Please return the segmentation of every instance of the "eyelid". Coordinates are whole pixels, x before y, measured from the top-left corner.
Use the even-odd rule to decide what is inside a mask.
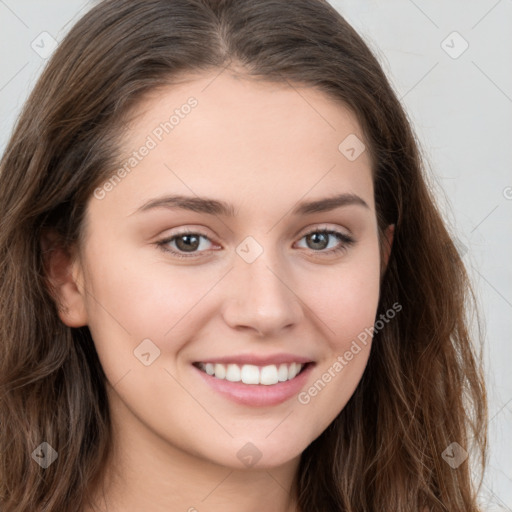
[[[350,232],[347,228],[343,228],[340,226],[327,223],[318,223],[309,226],[309,227],[304,228],[298,232],[296,236],[301,238],[315,232],[320,231],[334,231],[344,235],[344,236],[353,238]],[[342,230],[345,229],[345,231]]]

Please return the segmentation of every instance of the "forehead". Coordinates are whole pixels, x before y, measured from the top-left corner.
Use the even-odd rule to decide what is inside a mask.
[[[215,196],[232,203],[244,203],[247,207],[261,208],[262,204],[290,202],[290,206],[306,196],[313,198],[342,192],[361,195],[373,209],[373,191],[370,156],[364,149],[364,137],[356,116],[340,101],[336,101],[320,90],[287,82],[275,83],[244,77],[226,71],[184,76],[178,82],[153,90],[130,112],[122,142],[120,164],[132,163],[129,174],[112,195],[136,198],[141,201],[166,192]],[[358,154],[345,153],[352,145]],[[133,156],[145,147],[144,156]]]
[[[344,103],[319,89],[294,83],[286,79],[282,82],[270,82],[263,79],[241,75],[228,70],[222,70],[215,72],[179,75],[169,86],[161,86],[147,93],[128,114],[128,130],[126,142],[134,142],[132,135],[139,131],[150,133],[160,124],[170,120],[175,112],[171,137],[175,139],[188,126],[192,129],[201,128],[213,130],[208,135],[217,138],[227,135],[229,139],[239,139],[243,136],[252,135],[251,140],[255,143],[263,141],[284,145],[302,136],[315,142],[327,134],[331,135],[326,142],[335,141],[345,134],[356,134],[362,139],[362,131],[356,116]],[[264,135],[277,134],[282,135],[278,141]],[[192,98],[197,105],[192,109],[186,107]],[[235,126],[242,130],[225,132]],[[180,123],[184,118],[183,114],[188,118],[187,123]],[[203,145],[206,140],[197,140]],[[173,130],[180,124],[180,130]],[[318,132],[316,138],[313,132]]]

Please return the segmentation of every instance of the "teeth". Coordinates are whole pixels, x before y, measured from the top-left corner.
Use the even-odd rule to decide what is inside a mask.
[[[278,376],[278,368],[274,365],[270,365],[262,368],[260,376],[260,383],[266,385],[271,385],[279,383]]]
[[[241,371],[239,366],[235,364],[229,364],[227,367],[226,376],[226,380],[233,382],[239,382],[241,379]]]
[[[226,369],[225,365],[219,364],[215,364],[214,369],[214,375],[221,379],[225,379],[226,375]]]
[[[278,373],[278,380],[281,382],[288,380],[289,374],[288,367],[286,364],[282,364],[279,366]]]
[[[244,384],[260,384],[260,372],[258,367],[253,365],[243,365],[241,369],[241,379]]]
[[[242,382],[245,384],[253,384],[272,385],[292,379],[301,371],[304,365],[299,363],[283,364],[277,365],[268,365],[263,367],[259,367],[254,365],[244,365],[230,364],[226,365],[217,363],[198,363],[199,368],[206,373],[217,378],[234,382]]]

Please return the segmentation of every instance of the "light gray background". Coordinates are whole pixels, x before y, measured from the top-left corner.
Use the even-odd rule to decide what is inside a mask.
[[[487,378],[490,400],[490,462],[481,496],[489,511],[512,510],[512,378],[510,368],[512,361],[512,268],[510,264],[512,219],[512,0],[454,0],[442,2],[431,0],[329,0],[366,39],[382,64],[411,118],[433,176],[432,185],[455,236],[477,291],[486,328],[485,347]],[[94,4],[76,0],[0,0],[0,152],[4,149],[11,130],[21,107],[45,63],[45,54],[51,50],[51,37],[59,41],[76,20]]]

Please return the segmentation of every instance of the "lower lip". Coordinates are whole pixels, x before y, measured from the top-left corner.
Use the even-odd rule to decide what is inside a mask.
[[[260,407],[276,405],[282,403],[298,394],[305,384],[315,363],[308,363],[301,373],[291,380],[271,385],[256,385],[244,384],[240,382],[233,382],[223,379],[219,379],[211,376],[194,366],[193,367],[205,382],[216,391],[237,403],[255,407]]]

